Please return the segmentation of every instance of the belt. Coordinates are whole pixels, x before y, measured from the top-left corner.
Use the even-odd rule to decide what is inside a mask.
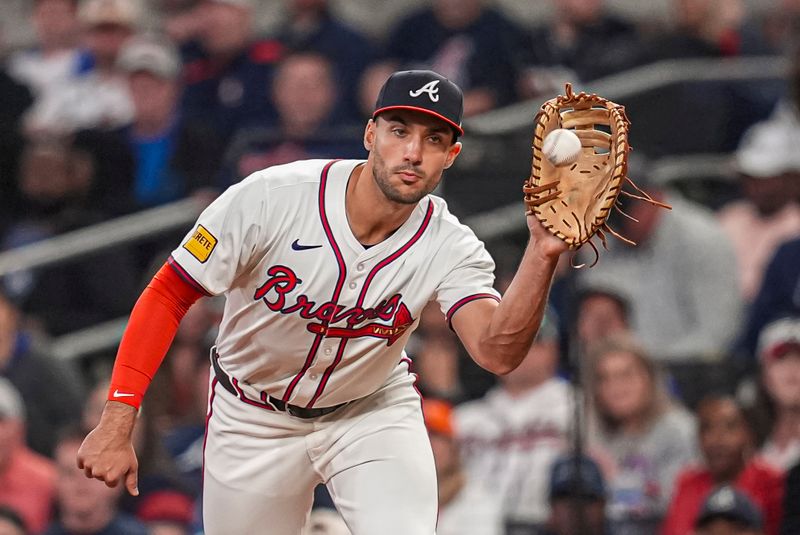
[[[331,413],[347,403],[342,403],[331,407],[311,408],[302,407],[295,405],[289,404],[266,393],[262,393],[264,401],[279,411],[285,412],[295,417],[303,419],[309,419],[323,416]],[[241,399],[245,394],[235,387],[231,379],[219,364],[219,358],[216,352],[212,350],[212,364],[218,383],[226,390]]]

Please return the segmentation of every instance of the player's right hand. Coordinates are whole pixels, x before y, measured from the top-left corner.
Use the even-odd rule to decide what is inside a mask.
[[[87,477],[100,480],[110,487],[116,487],[122,480],[130,495],[138,496],[138,461],[131,441],[131,437],[136,417],[136,409],[116,402],[109,402],[97,427],[86,436],[78,452],[77,459],[77,466],[84,471]]]

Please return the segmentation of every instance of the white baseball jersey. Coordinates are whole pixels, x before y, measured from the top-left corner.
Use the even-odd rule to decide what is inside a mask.
[[[197,224],[169,259],[173,267],[189,282],[209,295],[225,294],[227,301],[216,344],[221,366],[239,384],[303,407],[326,407],[360,398],[378,390],[405,355],[403,349],[426,303],[434,297],[449,320],[457,309],[474,299],[500,297],[492,287],[494,264],[481,241],[449,213],[443,200],[431,194],[420,201],[407,221],[386,240],[369,248],[361,245],[351,231],[345,209],[345,194],[350,173],[363,161],[351,160],[328,161],[309,160],[268,168],[231,187],[202,213]]]
[[[492,390],[482,399],[467,403],[456,408],[456,432],[462,447],[462,460],[469,479],[484,484],[491,495],[500,496],[503,503],[505,520],[542,523],[548,516],[549,475],[552,463],[568,447],[572,413],[571,387],[564,380],[553,378],[519,397],[511,397],[501,386]]]

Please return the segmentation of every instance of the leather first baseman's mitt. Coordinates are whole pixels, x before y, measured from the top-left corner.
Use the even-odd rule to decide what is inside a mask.
[[[523,186],[524,200],[529,214],[534,214],[551,233],[565,241],[574,251],[587,242],[594,249],[596,256],[593,266],[599,257],[591,238],[597,233],[605,249],[607,232],[628,243],[635,245],[632,241],[620,235],[608,226],[607,219],[612,209],[616,207],[623,215],[630,217],[619,209],[617,201],[619,193],[667,208],[671,208],[654,200],[639,188],[626,176],[629,147],[628,136],[630,123],[624,112],[624,107],[594,94],[573,93],[571,84],[566,84],[566,96],[559,96],[544,103],[536,117],[533,141],[532,173]],[[543,153],[543,141],[550,132],[560,128],[571,130],[581,140],[581,149],[577,160],[570,165],[556,166]],[[631,185],[638,194],[621,190],[625,183]]]

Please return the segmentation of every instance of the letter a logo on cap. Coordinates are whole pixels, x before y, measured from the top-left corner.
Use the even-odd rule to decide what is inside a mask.
[[[439,84],[439,80],[435,80],[425,84],[425,85],[420,88],[416,90],[409,91],[409,95],[412,97],[419,97],[423,93],[427,93],[432,102],[437,102],[439,98],[438,94],[439,90],[437,86]]]

